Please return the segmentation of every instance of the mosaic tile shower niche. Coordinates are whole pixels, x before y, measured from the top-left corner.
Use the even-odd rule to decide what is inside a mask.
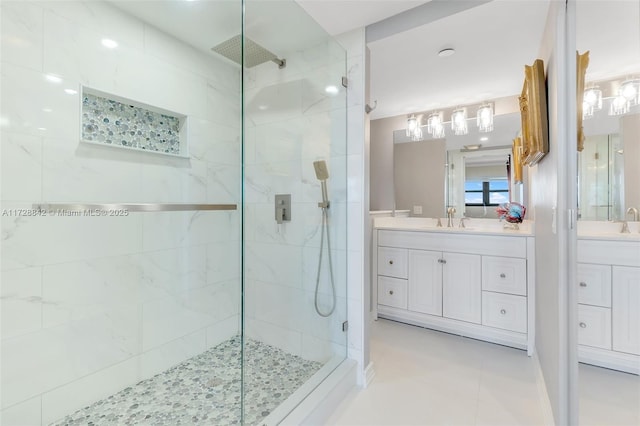
[[[183,157],[188,157],[186,134],[186,116],[164,110],[119,97],[92,90],[87,88],[83,88],[81,112],[81,140],[86,142],[136,150]]]

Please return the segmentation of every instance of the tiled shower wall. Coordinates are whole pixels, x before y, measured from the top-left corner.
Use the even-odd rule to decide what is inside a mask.
[[[299,52],[276,52],[287,59],[287,67],[281,70],[274,63],[265,63],[249,70],[245,82],[245,130],[245,248],[246,264],[245,312],[247,336],[275,346],[310,360],[326,362],[334,356],[346,356],[346,336],[340,324],[347,319],[346,304],[347,255],[346,104],[341,78],[346,71],[344,50],[334,41],[328,38]],[[314,310],[314,294],[320,244],[321,209],[316,205],[321,199],[320,184],[315,175],[313,164],[314,160],[326,160],[329,171],[328,190],[331,203],[329,214],[332,256],[337,296],[337,309],[330,318],[321,318]],[[275,194],[292,194],[291,221],[278,225],[274,216],[274,198]],[[322,275],[321,306],[326,312],[330,305],[327,257],[325,250]],[[324,92],[327,84],[340,88],[341,95],[333,97]]]
[[[138,202],[240,203],[240,69],[206,55],[102,2],[1,2],[2,28],[1,64],[2,104],[1,131],[2,209],[30,208],[33,202]],[[2,216],[2,328],[1,403],[3,424],[45,424],[194,355],[239,332],[240,274],[239,210],[230,212],[132,213],[125,217],[29,217],[10,214]],[[80,95],[65,93],[64,88],[78,91],[81,85],[189,116],[190,160],[79,143]],[[119,42],[118,49],[106,50],[99,41],[106,36]],[[47,81],[46,74],[58,75],[62,82]]]

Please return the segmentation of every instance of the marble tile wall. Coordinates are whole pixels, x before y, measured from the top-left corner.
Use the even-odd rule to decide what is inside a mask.
[[[347,318],[347,223],[348,219],[347,180],[347,107],[346,90],[341,85],[341,78],[346,75],[345,50],[329,37],[318,44],[297,52],[278,52],[287,59],[287,68],[280,69],[272,63],[265,63],[249,70],[246,77],[245,198],[245,213],[246,331],[248,336],[313,361],[326,362],[335,355],[346,356],[346,335],[340,326]],[[331,240],[331,254],[337,298],[337,308],[330,318],[321,318],[314,310],[315,284],[320,250],[322,213],[317,204],[321,199],[320,183],[316,178],[312,162],[317,160],[326,160],[329,171],[328,190],[331,203],[329,211],[329,232]],[[281,193],[292,194],[292,221],[278,225],[274,218],[274,196]],[[330,281],[328,277],[327,248],[325,240],[320,290],[320,307],[327,311],[331,303]],[[332,84],[341,90],[337,96],[328,95],[324,89]]]
[[[3,1],[0,5],[2,39],[0,145],[2,210],[8,214],[1,216],[1,307],[0,424],[47,424],[76,409],[159,372],[239,333],[240,291],[240,211],[215,212],[132,213],[125,217],[32,217],[14,214],[13,209],[29,209],[34,202],[149,202],[240,203],[241,102],[239,69],[194,49],[103,2],[55,2]],[[189,115],[189,160],[80,144],[80,85]],[[106,36],[119,42],[119,48],[107,51],[99,41]]]

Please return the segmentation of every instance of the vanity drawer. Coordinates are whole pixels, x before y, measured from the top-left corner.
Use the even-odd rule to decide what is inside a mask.
[[[526,296],[527,292],[526,259],[488,256],[482,256],[482,289],[491,291]]]
[[[378,274],[386,276],[407,279],[407,249],[384,247],[378,247]]]
[[[611,309],[600,307],[585,305],[578,305],[578,319],[579,323],[578,336],[578,344],[610,350],[612,346],[611,321]]]
[[[527,333],[527,297],[484,291],[482,293],[482,325],[523,333]]]
[[[608,265],[600,265],[579,263],[577,267],[578,291],[578,303],[583,304],[611,308],[611,267]]]
[[[384,305],[403,309],[407,309],[407,280],[393,278],[382,276],[378,276],[378,303]]]

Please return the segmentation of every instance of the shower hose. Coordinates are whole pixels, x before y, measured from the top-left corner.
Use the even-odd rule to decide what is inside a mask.
[[[315,309],[318,314],[323,317],[329,317],[334,311],[336,307],[336,293],[333,272],[332,266],[331,251],[330,238],[328,224],[328,207],[322,207],[321,241],[318,265],[315,290]],[[332,305],[330,311],[327,313],[322,312],[318,304],[319,292],[319,287],[324,245],[325,237],[325,230],[326,232],[327,248],[329,269],[332,294]]]

